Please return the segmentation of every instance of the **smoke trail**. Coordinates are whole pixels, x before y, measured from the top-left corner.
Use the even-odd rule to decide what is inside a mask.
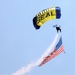
[[[46,57],[50,52],[54,46],[58,38],[58,33],[57,33],[52,43],[43,54],[41,57],[42,58],[39,58],[35,64],[38,65],[43,61],[44,57]]]
[[[23,75],[30,71],[32,68],[40,64],[43,60],[43,58],[47,56],[49,54],[47,53],[51,53],[50,52],[54,46],[58,38],[58,33],[57,33],[52,43],[44,53],[41,57],[42,58],[40,58],[34,63],[29,64],[25,67],[23,67],[19,70],[12,74],[13,75]]]

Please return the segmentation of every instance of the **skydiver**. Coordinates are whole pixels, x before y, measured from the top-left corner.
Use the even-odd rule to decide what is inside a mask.
[[[60,27],[62,26],[55,25],[52,27],[56,27],[57,32],[57,34],[59,30],[61,33],[61,28]]]
[[[60,26],[56,26],[57,34],[60,29],[60,33],[61,31],[61,30]]]

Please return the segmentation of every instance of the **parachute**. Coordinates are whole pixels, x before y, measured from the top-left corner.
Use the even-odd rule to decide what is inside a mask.
[[[46,21],[56,19],[60,19],[61,15],[61,11],[60,7],[51,7],[53,8],[48,8],[43,10],[36,15],[33,19],[33,24],[35,28],[35,29],[39,29]]]

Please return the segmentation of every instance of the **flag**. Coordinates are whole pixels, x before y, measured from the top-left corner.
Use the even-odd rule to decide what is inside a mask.
[[[44,59],[40,65],[38,66],[42,66],[43,65],[50,60],[59,54],[63,51],[64,51],[64,49],[62,43],[62,37],[61,37],[54,49],[53,52],[52,52],[46,57]]]

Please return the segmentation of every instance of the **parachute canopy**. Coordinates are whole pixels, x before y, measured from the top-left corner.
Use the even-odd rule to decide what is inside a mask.
[[[36,29],[39,29],[46,21],[56,19],[60,19],[61,15],[61,11],[60,7],[51,7],[53,8],[48,8],[43,10],[36,15],[33,19],[33,24]]]

